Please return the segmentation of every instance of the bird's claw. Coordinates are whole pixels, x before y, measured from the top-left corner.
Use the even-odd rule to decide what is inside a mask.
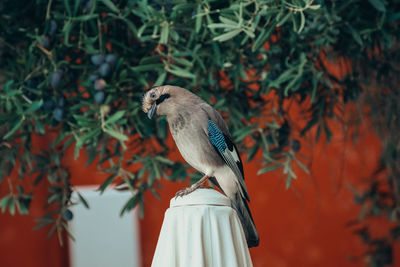
[[[190,186],[178,191],[175,196],[175,200],[178,197],[182,197],[191,193],[197,189],[199,188],[203,188],[207,187],[203,184],[192,184],[194,185]]]
[[[194,191],[190,189],[192,188],[190,187],[186,187],[188,188],[185,188],[181,190],[178,191],[175,196],[175,199],[179,197],[182,197]]]

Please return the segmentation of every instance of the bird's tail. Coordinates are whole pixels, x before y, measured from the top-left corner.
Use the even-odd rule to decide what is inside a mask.
[[[243,228],[248,246],[249,248],[258,246],[259,244],[259,236],[254,223],[250,210],[247,203],[246,199],[242,198],[242,197],[239,192],[235,195],[235,199],[232,200],[232,207],[237,213]]]

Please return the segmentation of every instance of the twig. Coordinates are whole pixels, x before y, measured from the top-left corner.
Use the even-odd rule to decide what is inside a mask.
[[[14,195],[13,189],[13,185],[10,177],[7,177],[7,180],[9,185],[10,195]]]
[[[81,21],[80,26],[79,40],[78,43],[78,49],[81,50],[82,46],[83,30],[83,24]]]
[[[100,19],[98,17],[97,22],[98,29],[99,39],[99,47],[100,53],[101,53],[105,52],[103,51],[102,36],[102,27]]]
[[[12,50],[16,51],[17,50],[15,46],[12,45],[7,42],[2,38],[0,38],[0,42],[2,43]]]
[[[52,0],[49,0],[47,7],[46,14],[46,19],[47,21],[50,17],[50,11],[52,3]]]
[[[48,50],[38,43],[36,43],[36,46],[45,54],[49,57],[52,57],[52,53]]]
[[[51,51],[48,50],[38,43],[34,44],[45,54],[47,55],[53,66],[55,70],[57,70],[57,66],[56,65],[52,54]]]
[[[24,78],[24,82],[25,82],[30,79],[33,75],[34,74],[40,70],[41,66],[37,66],[35,69]],[[27,102],[30,104],[32,103],[32,99],[31,101],[25,94],[22,94],[22,98]],[[22,89],[22,85],[19,89],[21,91]]]
[[[106,116],[110,111],[110,107],[107,105],[102,105],[100,109],[100,113],[101,127],[104,132],[106,131],[105,125],[106,126],[104,118],[105,118],[105,114]]]
[[[284,3],[286,8],[292,11],[297,12],[302,12],[309,8],[312,4],[313,1],[306,2],[306,5],[303,7],[298,7],[288,3],[285,1],[282,2]]]

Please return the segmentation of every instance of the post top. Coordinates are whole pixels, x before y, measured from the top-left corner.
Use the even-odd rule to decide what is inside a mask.
[[[203,205],[226,206],[231,206],[231,202],[229,198],[224,195],[216,190],[209,188],[201,188],[196,190],[189,194],[182,197],[173,197],[170,201],[170,208],[182,206]]]

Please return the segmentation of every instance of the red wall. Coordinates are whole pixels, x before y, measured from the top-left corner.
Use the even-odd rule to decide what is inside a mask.
[[[260,176],[256,174],[260,166],[260,155],[252,162],[245,165],[246,183],[250,194],[251,202],[250,206],[261,239],[259,247],[250,250],[255,267],[268,266],[278,267],[291,266],[363,266],[363,255],[365,248],[357,236],[352,233],[353,229],[346,226],[349,221],[357,218],[360,207],[353,203],[353,196],[347,185],[363,186],[362,180],[368,177],[376,167],[380,152],[380,143],[377,137],[365,129],[361,129],[358,140],[344,139],[341,125],[330,124],[334,134],[334,140],[328,145],[323,139],[315,145],[312,138],[303,140],[301,153],[307,156],[312,165],[310,165],[311,174],[307,175],[297,167],[298,178],[294,180],[290,189],[285,191],[285,180],[279,170],[272,174],[268,173]],[[68,267],[67,248],[59,246],[56,238],[46,239],[48,228],[33,232],[34,218],[41,217],[47,191],[46,184],[42,183],[39,187],[35,188],[36,196],[29,216],[11,216],[7,214],[0,215],[0,267]],[[169,201],[176,191],[187,185],[187,183],[174,183],[162,180],[163,189],[158,190],[161,196],[160,201],[150,193],[145,193],[145,217],[141,222],[143,266],[150,266],[162,222],[165,209],[169,207]],[[84,169],[84,155],[77,161],[73,161],[72,150],[68,156],[67,163],[71,168],[73,185],[99,183],[106,177],[97,173],[95,165]],[[382,234],[383,222],[375,219],[373,226],[376,235]],[[396,266],[400,266],[400,250],[398,246],[394,252]],[[171,157],[172,160],[182,160],[176,150]],[[2,196],[7,190],[4,181],[0,191]],[[350,261],[355,257],[362,257],[358,262]],[[169,144],[173,147],[173,143],[169,139]]]
[[[292,182],[292,186],[289,190],[285,190],[285,179],[281,174],[279,170],[274,173],[257,176],[257,172],[260,167],[260,157],[245,165],[246,183],[250,194],[251,202],[250,207],[261,239],[259,247],[250,249],[254,267],[269,266],[283,267],[288,266],[333,266],[365,266],[363,254],[366,248],[357,236],[353,234],[354,228],[345,226],[351,221],[358,218],[360,207],[353,202],[354,195],[349,189],[348,185],[363,186],[363,180],[371,175],[377,166],[380,150],[380,141],[375,135],[361,128],[359,140],[344,141],[341,126],[331,125],[335,137],[329,145],[323,139],[317,144],[304,144],[300,152],[308,156],[312,163],[309,176],[297,167],[298,178]],[[146,202],[146,213],[141,225],[143,233],[142,237],[144,264],[150,266],[158,236],[158,232],[153,229],[161,229],[163,213],[169,206],[169,200],[176,192],[188,184],[163,181],[164,190],[159,190],[162,200],[158,200],[149,193],[145,194]],[[384,221],[375,220],[372,227],[375,234],[383,234]],[[400,266],[400,249],[396,246],[395,257],[395,266]],[[358,262],[353,261],[358,257]]]

